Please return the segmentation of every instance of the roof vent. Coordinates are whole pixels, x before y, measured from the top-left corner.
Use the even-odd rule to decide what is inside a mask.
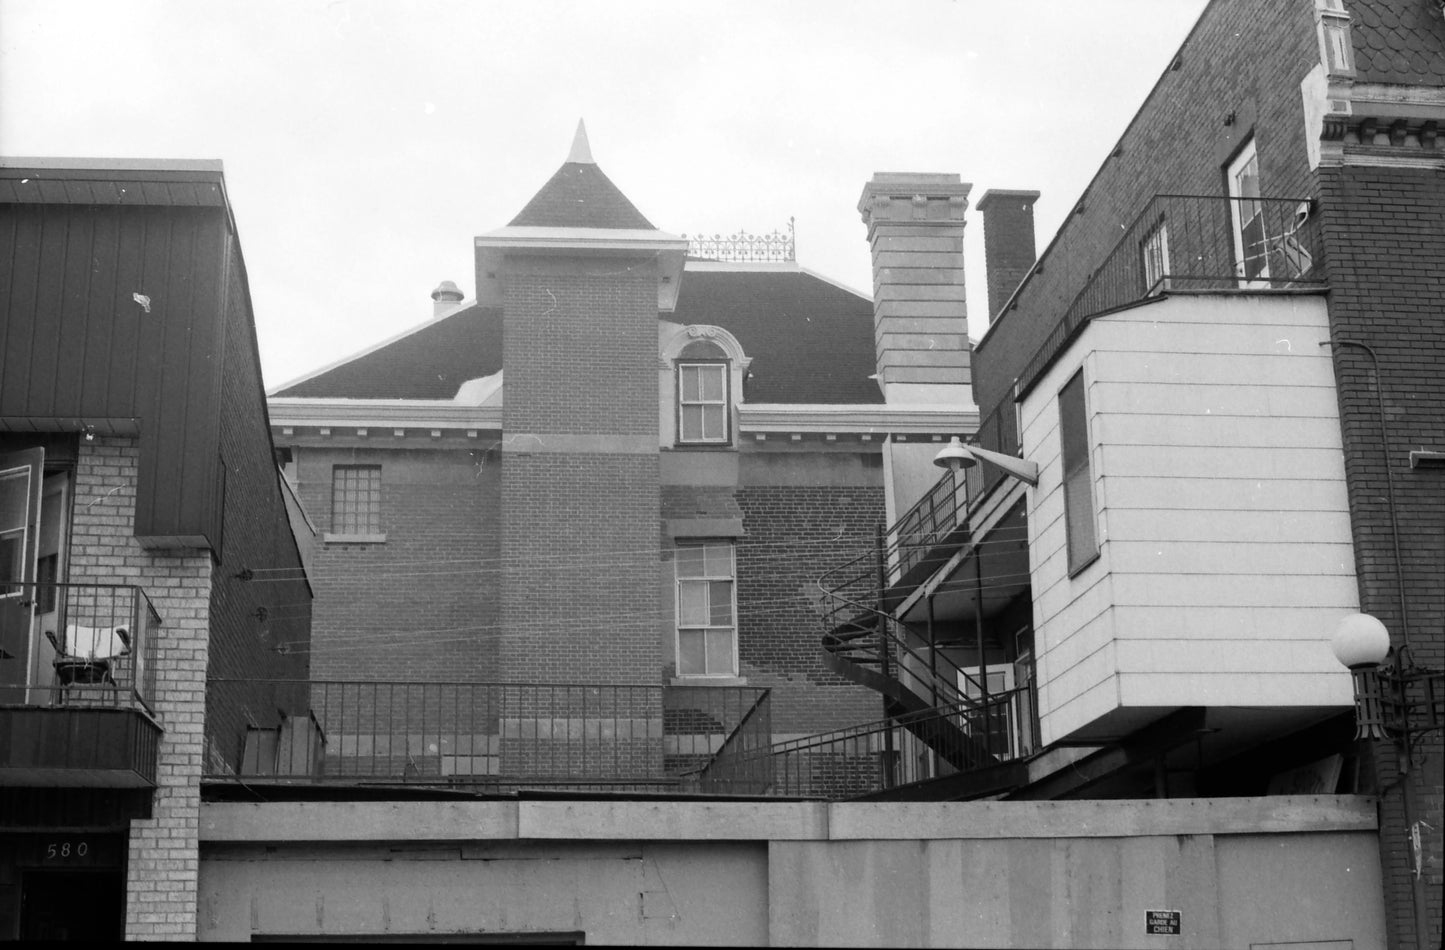
[[[453,281],[445,280],[432,291],[431,298],[434,302],[433,316],[438,316],[452,309],[463,300],[463,294]]]

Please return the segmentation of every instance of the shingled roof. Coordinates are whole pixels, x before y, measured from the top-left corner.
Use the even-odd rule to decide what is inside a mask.
[[[753,360],[744,390],[744,401],[755,403],[822,404],[881,404],[881,391],[871,376],[875,371],[871,301],[804,270],[784,265],[774,269],[699,269],[686,272],[676,310],[662,318],[672,323],[722,326],[734,335]],[[473,306],[420,326],[416,330],[276,392],[275,396],[340,398],[451,399],[465,380],[490,375],[502,369],[502,319],[498,309]]]
[[[1364,82],[1445,86],[1445,25],[1442,21],[1439,5],[1411,0],[1351,0],[1348,6],[1352,15],[1351,32],[1358,80]]]
[[[510,223],[512,227],[527,226],[540,227],[656,230],[592,160],[584,124],[580,121],[568,159]]]

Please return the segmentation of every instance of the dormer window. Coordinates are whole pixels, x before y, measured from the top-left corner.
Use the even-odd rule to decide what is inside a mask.
[[[659,347],[659,384],[663,417],[660,421],[661,446],[682,448],[707,447],[732,447],[736,441],[734,409],[743,393],[743,378],[751,361],[735,338],[724,328],[704,325],[677,326],[663,324]]]
[[[679,443],[727,444],[729,440],[730,424],[728,409],[728,363],[720,361],[703,363],[678,362]]]

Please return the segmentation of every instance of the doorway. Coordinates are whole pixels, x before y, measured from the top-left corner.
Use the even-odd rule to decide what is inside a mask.
[[[123,871],[104,869],[26,869],[21,874],[20,938],[27,941],[55,940],[118,941],[124,938],[125,885]]]

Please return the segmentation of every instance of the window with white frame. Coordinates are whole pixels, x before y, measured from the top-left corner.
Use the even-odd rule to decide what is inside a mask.
[[[333,471],[331,532],[335,534],[348,535],[377,535],[381,533],[381,467],[373,465],[335,465]]]
[[[1146,294],[1152,295],[1169,289],[1169,251],[1167,223],[1161,221],[1150,230],[1141,243],[1141,250]]]
[[[727,444],[730,440],[730,424],[728,408],[729,366],[727,362],[679,362],[677,366],[678,418],[678,443]]]
[[[1240,287],[1268,286],[1270,275],[1268,252],[1270,240],[1267,232],[1264,207],[1261,197],[1258,155],[1252,138],[1230,163],[1226,175],[1233,227],[1236,275],[1241,278]]]
[[[676,668],[678,676],[737,676],[737,653],[734,548],[732,542],[720,540],[679,541],[675,552],[677,633]]]
[[[1080,369],[1059,392],[1060,429],[1068,571],[1071,575],[1090,563],[1098,554],[1092,493],[1092,480],[1083,375]]]

